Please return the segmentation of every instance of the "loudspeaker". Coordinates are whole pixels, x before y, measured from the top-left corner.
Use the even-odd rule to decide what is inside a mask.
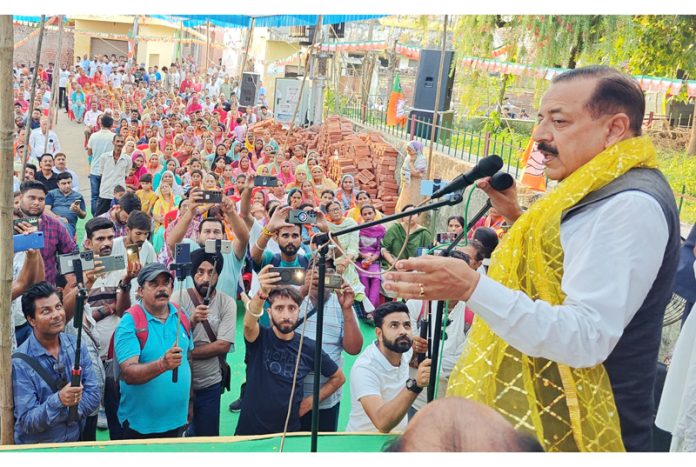
[[[441,54],[440,50],[426,49],[420,50],[420,60],[414,90],[414,102],[413,107],[417,110],[427,110],[434,111],[437,88],[437,83]],[[438,111],[443,111],[449,109],[451,101],[454,78],[454,70],[451,70],[454,53],[453,51],[445,51],[444,58],[444,64],[441,88],[439,107]]]
[[[240,89],[239,104],[241,106],[254,106],[256,103],[256,98],[260,80],[260,75],[256,73],[244,72]]]

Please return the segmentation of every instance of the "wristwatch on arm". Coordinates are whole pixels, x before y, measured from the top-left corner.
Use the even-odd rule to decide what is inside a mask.
[[[423,390],[423,388],[419,387],[415,378],[409,378],[406,382],[406,389],[415,393],[416,394],[420,394]]]

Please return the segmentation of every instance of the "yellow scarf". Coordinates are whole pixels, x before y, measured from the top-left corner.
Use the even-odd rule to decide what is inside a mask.
[[[449,380],[447,395],[470,398],[491,406],[504,416],[517,428],[535,434],[546,451],[624,451],[617,410],[608,376],[602,364],[589,368],[572,368],[546,359],[527,356],[510,346],[493,332],[482,319],[477,318],[467,340],[467,345]],[[625,140],[606,149],[566,178],[554,190],[537,202],[515,222],[493,255],[489,276],[509,288],[522,291],[534,300],[541,299],[553,305],[561,305],[566,298],[560,286],[563,273],[563,252],[560,240],[561,215],[591,193],[603,187],[634,167],[657,168],[655,149],[647,136]]]

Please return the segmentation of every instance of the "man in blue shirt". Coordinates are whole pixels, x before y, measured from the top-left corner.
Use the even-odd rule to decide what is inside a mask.
[[[71,442],[78,441],[87,416],[98,408],[101,396],[99,384],[90,359],[87,347],[83,341],[81,347],[82,385],[73,388],[68,384],[75,357],[76,341],[73,336],[65,334],[66,314],[56,288],[44,281],[32,286],[22,297],[22,312],[33,330],[29,337],[17,350],[12,359],[12,376],[14,399],[14,440],[16,444]],[[77,421],[69,421],[69,407],[77,406]]]
[[[64,172],[57,175],[58,183],[58,188],[47,192],[45,203],[47,208],[44,212],[60,220],[66,227],[71,236],[75,237],[77,219],[86,217],[86,207],[83,195],[72,189],[72,175],[68,172]]]
[[[223,197],[219,212],[222,216],[211,216],[203,219],[199,225],[196,241],[190,238],[185,238],[189,226],[198,215],[203,207],[203,191],[197,188],[191,190],[186,208],[182,208],[179,217],[166,238],[166,246],[168,251],[175,252],[175,245],[182,242],[190,244],[191,252],[204,247],[207,240],[225,240],[227,236],[223,218],[230,227],[234,236],[231,252],[223,253],[224,265],[217,288],[222,292],[231,297],[236,299],[240,273],[244,263],[249,236],[249,231],[244,221],[237,212],[235,203],[228,197]],[[248,203],[251,190],[245,190],[242,196],[242,203]],[[194,284],[192,278],[188,277],[183,285],[187,288],[193,288]],[[177,291],[179,286],[177,280]]]
[[[143,298],[141,303],[147,322],[147,339],[141,348],[132,308],[125,313],[116,330],[114,338],[115,357],[120,367],[121,374],[118,418],[123,427],[123,439],[169,438],[181,436],[188,422],[191,382],[190,352],[193,348],[193,342],[186,324],[177,322],[182,318],[170,302],[174,281],[168,270],[161,263],[152,263],[142,268],[138,275],[139,295]],[[178,368],[177,382],[173,382],[171,370]]]

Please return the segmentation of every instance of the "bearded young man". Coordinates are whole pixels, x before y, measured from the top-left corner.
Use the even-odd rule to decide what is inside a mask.
[[[412,326],[407,305],[397,301],[384,303],[373,311],[376,340],[364,350],[356,360],[351,371],[351,410],[349,422],[346,428],[346,432],[365,432],[376,431],[388,433],[394,430],[403,432],[406,427],[408,410],[418,396],[427,385],[430,377],[430,359],[423,360],[420,364],[415,378],[409,378],[409,363],[411,359],[413,341]]]
[[[386,289],[402,297],[445,300],[464,300],[477,315],[462,356],[449,381],[448,395],[455,395],[483,402],[498,410],[519,429],[535,434],[546,451],[651,451],[654,408],[653,392],[664,309],[669,301],[679,257],[679,218],[670,185],[658,170],[655,149],[648,136],[640,136],[645,107],[644,97],[637,81],[611,68],[597,66],[573,69],[556,77],[543,99],[533,137],[545,159],[547,175],[560,184],[523,214],[518,206],[515,186],[499,193],[491,189],[486,178],[477,183],[490,197],[494,207],[512,226],[493,256],[487,277],[455,259],[424,257],[398,262],[396,272],[387,274]]]
[[[242,400],[240,416],[235,435],[256,435],[283,432],[292,388],[295,363],[300,346],[300,336],[296,331],[302,297],[293,287],[277,287],[273,285],[281,279],[279,273],[270,271],[270,264],[260,271],[259,278],[261,289],[248,304],[244,318],[244,335],[248,363],[247,368],[247,387]],[[312,409],[312,396],[303,397],[302,385],[304,378],[314,369],[315,341],[304,337],[288,426],[288,432],[301,431],[300,418]],[[345,375],[327,353],[321,350],[321,374],[328,378],[319,391],[320,402],[335,393],[345,381]],[[263,305],[267,299],[270,303],[268,310],[272,327],[260,326],[258,321],[263,313]]]

